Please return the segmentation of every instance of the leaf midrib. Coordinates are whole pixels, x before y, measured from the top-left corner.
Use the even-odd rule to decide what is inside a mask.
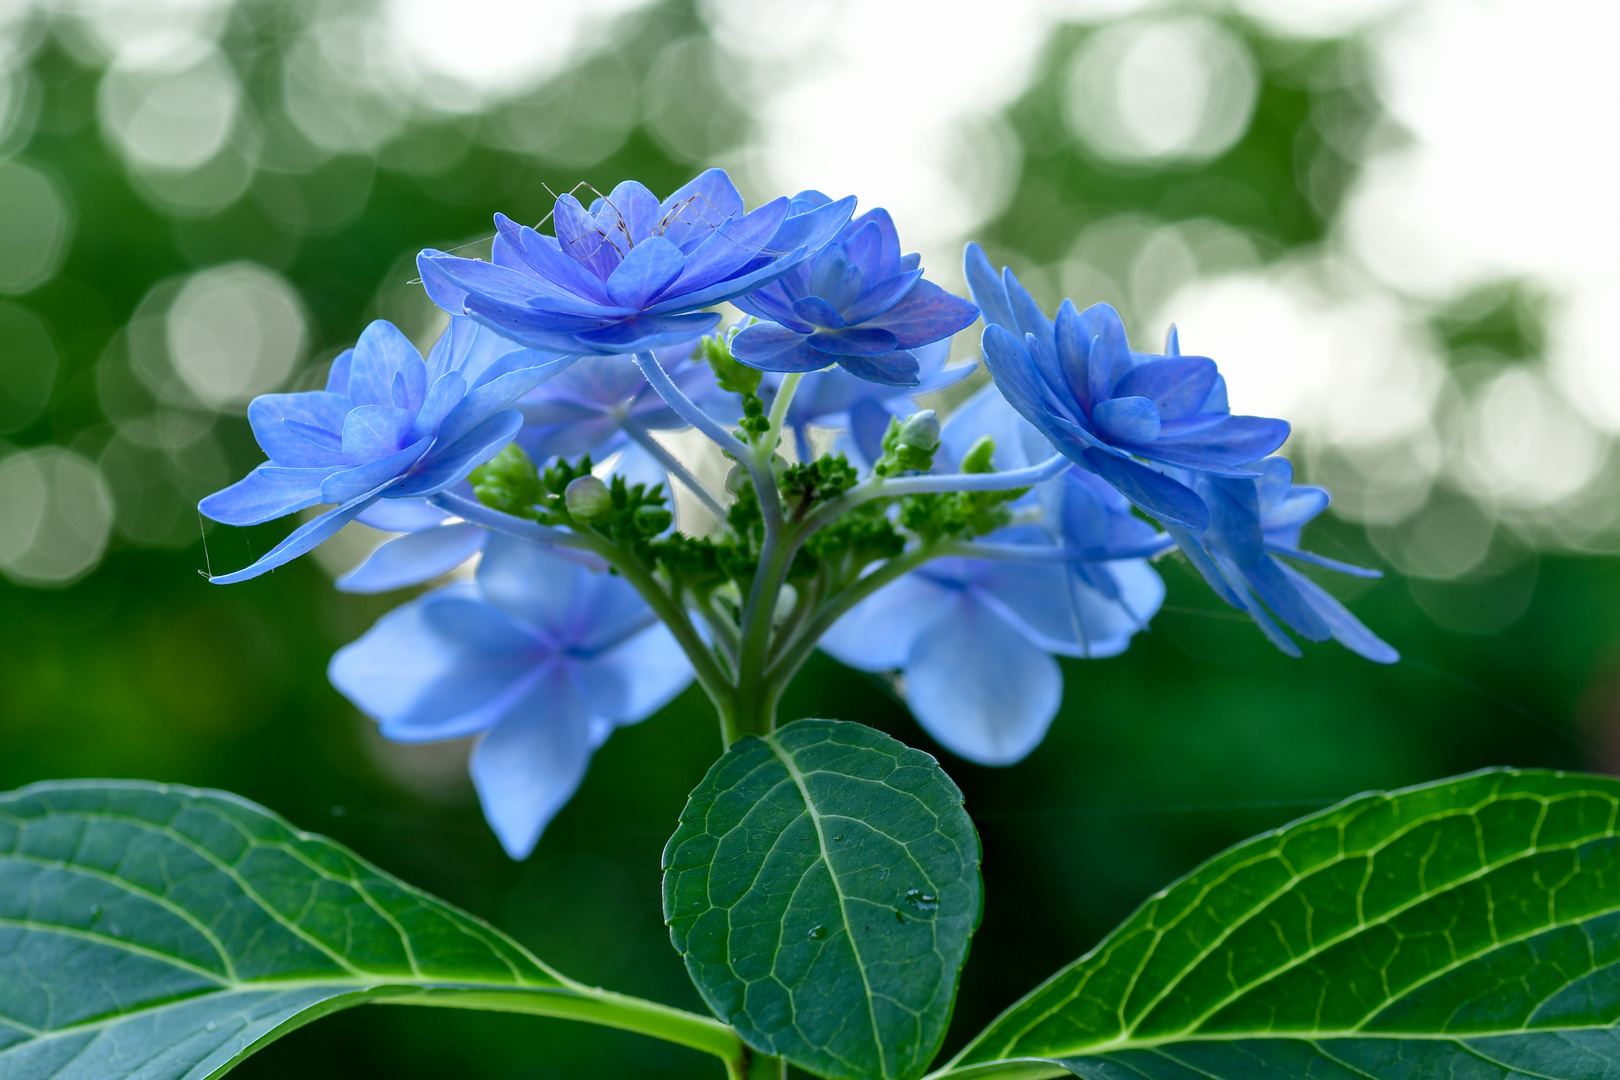
[[[1415,819],[1399,830],[1354,856],[1359,858],[1373,855],[1425,825],[1451,817],[1475,817],[1484,808],[1509,798],[1533,800],[1541,804],[1542,813],[1535,826],[1538,831],[1544,822],[1547,805],[1573,798],[1596,797],[1611,802],[1611,815],[1607,831],[1562,844],[1532,847],[1498,863],[1487,864],[1447,883],[1444,888],[1425,893],[1386,912],[1373,921],[1361,922],[1339,936],[1313,948],[1222,999],[1169,1039],[1186,1040],[1190,1032],[1232,1001],[1319,954],[1324,950],[1372,927],[1381,925],[1414,906],[1484,875],[1529,857],[1546,852],[1572,849],[1599,839],[1615,837],[1615,814],[1620,807],[1611,796],[1598,791],[1582,790],[1563,793],[1550,797],[1530,792],[1517,792],[1501,796],[1499,788],[1481,801],[1465,808],[1457,807]],[[1308,876],[1340,864],[1353,857],[1341,849],[1337,855],[1314,866],[1304,875],[1293,873],[1288,882],[1257,904],[1239,920],[1223,930],[1212,943],[1190,962],[1138,1012],[1136,1021],[1128,1022],[1120,1015],[1121,1024],[1132,1030],[1201,963],[1211,955],[1235,933],[1257,916],[1258,912],[1285,894]],[[1200,889],[1194,899],[1174,921],[1155,930],[1152,945],[1132,974],[1131,987],[1150,961],[1160,941],[1189,915],[1200,909],[1201,900],[1240,870],[1272,860],[1282,861],[1277,849],[1273,848],[1256,858],[1236,864]],[[1079,997],[1092,976],[1100,972],[1107,963],[1106,958],[1085,976],[1062,1000],[1033,1018],[1015,1035],[1008,1039],[998,1057],[1003,1059],[1014,1046],[1040,1023],[1060,1012]],[[1107,1044],[1092,1044],[1078,1048],[1075,1056],[1090,1056],[1093,1046]],[[1542,926],[1525,936],[1532,936],[1570,923]],[[1442,973],[1437,972],[1403,990],[1402,995]],[[1068,968],[1055,974],[1055,979],[1085,962],[1089,957],[1083,957]],[[1594,918],[1609,911],[1585,914],[1582,918]],[[1128,998],[1127,994],[1119,1006],[1122,1014]],[[1341,820],[1337,825],[1342,835],[1344,824]],[[1167,891],[1154,899],[1162,902]],[[1388,1005],[1387,1001],[1379,1006],[1380,1010]],[[975,1064],[990,1064],[989,1060]]]
[[[881,1027],[875,1011],[874,994],[847,909],[846,898],[841,882],[833,866],[821,818],[801,773],[791,755],[780,743],[774,734],[768,734],[763,740],[770,746],[787,771],[799,793],[816,833],[822,862],[826,865],[829,877],[838,898],[841,919],[862,980],[873,1036],[873,1041],[884,1077],[888,1077],[884,1047],[881,1036]]]

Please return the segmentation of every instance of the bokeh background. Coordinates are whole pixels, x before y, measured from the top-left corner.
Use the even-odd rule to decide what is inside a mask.
[[[1166,611],[1122,658],[1066,662],[1066,702],[1045,744],[1020,766],[990,771],[941,755],[983,831],[987,899],[950,1046],[1102,934],[1146,895],[1223,846],[1349,794],[1496,765],[1620,769],[1620,367],[1605,332],[1620,289],[1612,107],[1620,94],[1609,5],[1556,1],[1242,0],[1226,3],[897,0],[322,0],[0,0],[0,787],[75,776],[140,777],[232,788],[502,926],[574,977],[700,1008],[660,925],[657,856],[686,796],[719,749],[715,724],[696,690],[610,742],[531,860],[511,864],[482,824],[464,769],[466,745],[389,746],[325,682],[326,658],[403,597],[344,597],[329,580],[361,554],[362,536],[244,586],[210,588],[205,568],[244,565],[286,529],[205,530],[194,503],[258,461],[242,412],[255,393],[312,386],[369,319],[388,316],[425,343],[439,326],[412,281],[418,248],[488,244],[492,211],[536,222],[556,191],[633,177],[665,192],[708,164],[728,166],[752,199],[812,186],[888,207],[937,280],[960,287],[960,244],[977,237],[1045,300],[1112,301],[1145,347],[1174,319],[1188,348],[1220,360],[1237,410],[1292,418],[1291,456],[1336,502],[1308,539],[1323,553],[1384,567],[1383,581],[1333,585],[1406,659],[1382,669],[1329,645],[1286,660],[1171,557]],[[628,1035],[530,1018],[366,1008],[303,1029],[242,1068],[243,1077],[719,1077],[712,1060]],[[785,713],[860,720],[939,753],[885,685],[818,658],[789,698]]]

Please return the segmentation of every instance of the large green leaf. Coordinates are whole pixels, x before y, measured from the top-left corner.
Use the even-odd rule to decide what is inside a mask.
[[[921,1074],[938,1049],[952,1010],[959,972],[981,909],[978,840],[958,790],[931,757],[859,724],[806,719],[766,737],[740,740],[715,764],[693,794],[665,851],[664,904],[674,943],[705,1000],[754,1047],[825,1076],[861,1080],[901,1080]]]
[[[263,809],[229,794],[130,782],[43,784],[0,796],[0,1078],[196,1080],[219,1075],[257,1047],[320,1015],[369,1001],[447,1005],[564,1015],[641,1030],[736,1059],[741,1048],[734,1035],[714,1021],[580,986],[557,974],[495,929],[391,877],[328,840],[298,831]]]
[[[1479,1077],[1613,1078],[1620,1072],[1620,874],[1620,780],[1602,777],[1501,769],[1391,793],[1364,795],[1238,846],[1210,861],[1151,900],[1100,945],[1005,1012],[939,1074],[958,1077],[1078,1075],[1096,1080],[1231,1080],[1261,1077],[1366,1080]]]

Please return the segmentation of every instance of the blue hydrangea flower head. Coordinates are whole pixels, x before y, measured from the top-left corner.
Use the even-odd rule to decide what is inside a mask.
[[[210,579],[223,585],[255,577],[313,549],[380,499],[417,499],[454,486],[513,439],[523,419],[511,404],[567,365],[569,359],[517,347],[465,318],[453,320],[426,360],[399,330],[384,320],[371,323],[355,346],[335,359],[324,391],[262,395],[249,404],[248,418],[257,441],[269,458],[241,481],[200,501],[199,510],[213,520],[232,525],[258,524],[323,503],[334,507],[303,525],[250,567]]]
[[[1340,562],[1299,549],[1300,529],[1329,505],[1329,495],[1323,488],[1293,484],[1292,464],[1284,458],[1274,457],[1253,464],[1256,479],[1188,474],[1188,479],[1210,508],[1210,526],[1198,534],[1173,526],[1168,529],[1189,559],[1221,597],[1249,614],[1272,643],[1290,656],[1301,656],[1298,646],[1276,624],[1272,616],[1309,641],[1325,641],[1331,637],[1365,658],[1381,663],[1398,662],[1398,652],[1371,632],[1335,598],[1284,560],[1302,562],[1362,577],[1379,577],[1379,572]]]
[[[915,410],[917,397],[948,388],[970,375],[977,367],[976,361],[947,367],[950,351],[950,340],[941,340],[911,350],[918,363],[918,380],[914,386],[893,386],[863,379],[842,366],[831,366],[804,376],[786,413],[785,428],[793,432],[800,461],[813,457],[810,435],[810,427],[842,429],[847,433],[849,445],[840,447],[867,466],[881,458],[881,441],[891,418],[903,418]],[[781,376],[765,375],[763,396],[770,397]]]
[[[545,827],[577,789],[594,751],[618,725],[637,723],[662,707],[688,684],[693,673],[673,637],[623,579],[594,571],[538,545],[498,534],[491,536],[474,582],[451,585],[396,609],[333,657],[328,673],[334,686],[377,722],[384,737],[405,743],[480,735],[468,764],[486,816],[508,854],[521,859],[532,851]]]
[[[760,369],[785,372],[811,372],[835,364],[862,379],[897,387],[917,387],[921,373],[914,349],[947,338],[971,324],[979,313],[974,305],[923,279],[919,254],[902,255],[896,230],[888,213],[879,207],[849,222],[825,248],[772,283],[733,300],[740,309],[766,321],[744,329],[732,342],[732,351],[739,361]],[[807,191],[795,197],[795,206],[824,207],[832,201],[819,192]]]
[[[571,193],[558,197],[551,217],[555,234],[549,237],[497,214],[497,234],[491,263],[429,250],[417,262],[430,298],[452,314],[466,313],[515,341],[533,347],[574,354],[617,354],[692,340],[714,328],[720,315],[701,310],[769,283],[823,248],[849,219],[854,198],[812,206],[782,197],[746,213],[741,195],[723,170],[711,168],[661,202],[644,185],[626,180],[586,209]]]
[[[986,321],[982,344],[986,365],[1010,402],[1065,455],[1113,485],[1139,507],[1162,522],[1196,530],[1206,528],[1210,513],[1192,489],[1161,471],[1168,468],[1221,476],[1252,476],[1244,466],[1273,452],[1286,440],[1290,426],[1282,420],[1230,415],[1225,385],[1212,359],[1179,355],[1173,334],[1167,356],[1132,353],[1116,311],[1102,303],[1081,311],[1065,299],[1055,320],[1047,318],[1008,268],[998,276],[977,244],[967,245],[965,273]]]

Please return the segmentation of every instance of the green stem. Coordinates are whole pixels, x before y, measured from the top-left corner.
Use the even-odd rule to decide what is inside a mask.
[[[769,427],[762,444],[774,453],[780,441],[785,419],[798,387],[804,376],[803,372],[793,372],[785,375],[774,398],[769,416]]]
[[[765,682],[784,688],[812,652],[822,635],[856,604],[881,588],[940,554],[939,545],[920,545],[884,563],[879,568],[832,597],[802,628],[793,642],[784,647],[765,675]]]

